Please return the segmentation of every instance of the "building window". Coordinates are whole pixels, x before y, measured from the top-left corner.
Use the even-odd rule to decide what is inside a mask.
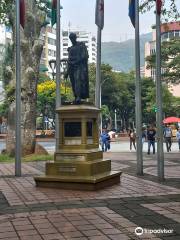
[[[180,37],[180,31],[179,30],[175,30],[175,37]]]
[[[51,38],[48,38],[48,44],[52,45],[56,45],[56,40]]]
[[[172,32],[169,32],[169,37],[170,39],[174,38],[174,31],[170,31]]]
[[[167,33],[163,33],[161,37],[162,37],[162,40],[166,40],[168,37],[168,33],[166,32]]]
[[[56,57],[56,51],[52,50],[49,49],[48,51],[48,55],[54,57]]]
[[[63,31],[62,35],[64,36],[68,36],[68,31]]]

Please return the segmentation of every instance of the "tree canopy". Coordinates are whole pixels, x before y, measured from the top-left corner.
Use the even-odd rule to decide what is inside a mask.
[[[162,69],[163,67],[162,76],[162,81],[163,79],[166,83],[179,84],[180,82],[180,38],[175,38],[177,39],[172,39],[168,41],[164,41],[162,42],[161,59]],[[155,65],[156,55],[154,54],[151,55],[146,58],[147,64],[148,62],[147,68],[153,68],[157,67]]]
[[[170,19],[178,19],[180,16],[180,14],[177,5],[177,0],[162,0],[162,15],[167,22]],[[149,11],[152,9],[156,10],[155,9],[155,0],[141,0],[140,5],[140,9],[142,13],[146,13],[144,12]]]
[[[135,76],[134,72],[126,73],[120,73],[114,72],[111,66],[107,64],[102,64],[101,68],[102,76],[101,86],[102,88],[102,106],[103,122],[104,126],[107,126],[107,122],[111,122],[114,118],[114,112],[116,108],[116,112],[117,110],[118,128],[121,126],[121,128],[127,128],[132,125],[133,122],[135,122]],[[156,90],[154,81],[150,78],[142,78],[142,115],[144,123],[148,123],[155,122],[156,116],[155,107],[156,109]],[[163,85],[163,111],[166,116],[173,115],[180,116],[180,111],[177,106],[180,105],[178,98],[174,97],[169,90],[166,85]],[[91,99],[94,99],[95,77],[95,65],[91,63],[89,72],[90,82],[90,87]],[[173,108],[168,107],[173,105]]]

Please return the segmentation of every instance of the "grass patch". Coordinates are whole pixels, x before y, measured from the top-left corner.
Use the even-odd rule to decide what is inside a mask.
[[[4,154],[0,154],[0,163],[5,162],[13,162],[16,160],[14,158],[9,156],[10,155]]]
[[[23,162],[40,161],[49,161],[54,159],[54,156],[52,155],[43,155],[31,154],[33,155],[29,155],[25,157],[23,157]]]
[[[40,161],[49,161],[54,159],[53,156],[54,155],[41,155],[33,154],[22,158],[22,161],[25,162]],[[4,163],[2,162],[6,163],[9,162],[7,163],[15,162],[15,158],[13,157],[11,157],[7,154],[0,154],[0,163]]]

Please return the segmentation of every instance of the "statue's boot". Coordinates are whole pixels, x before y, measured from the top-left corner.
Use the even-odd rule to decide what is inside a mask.
[[[77,104],[81,104],[81,98],[80,97],[76,97],[75,102]]]

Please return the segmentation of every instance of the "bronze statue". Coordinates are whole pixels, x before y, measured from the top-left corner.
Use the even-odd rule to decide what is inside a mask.
[[[70,33],[69,38],[72,42],[72,46],[68,48],[68,60],[67,65],[68,63],[67,69],[67,73],[65,74],[65,78],[69,77],[71,82],[73,93],[75,98],[75,102],[76,104],[80,104],[81,103],[81,99],[84,99],[89,98],[89,90],[88,69],[88,52],[86,47],[84,43],[82,42],[77,42],[77,37],[75,33]]]

